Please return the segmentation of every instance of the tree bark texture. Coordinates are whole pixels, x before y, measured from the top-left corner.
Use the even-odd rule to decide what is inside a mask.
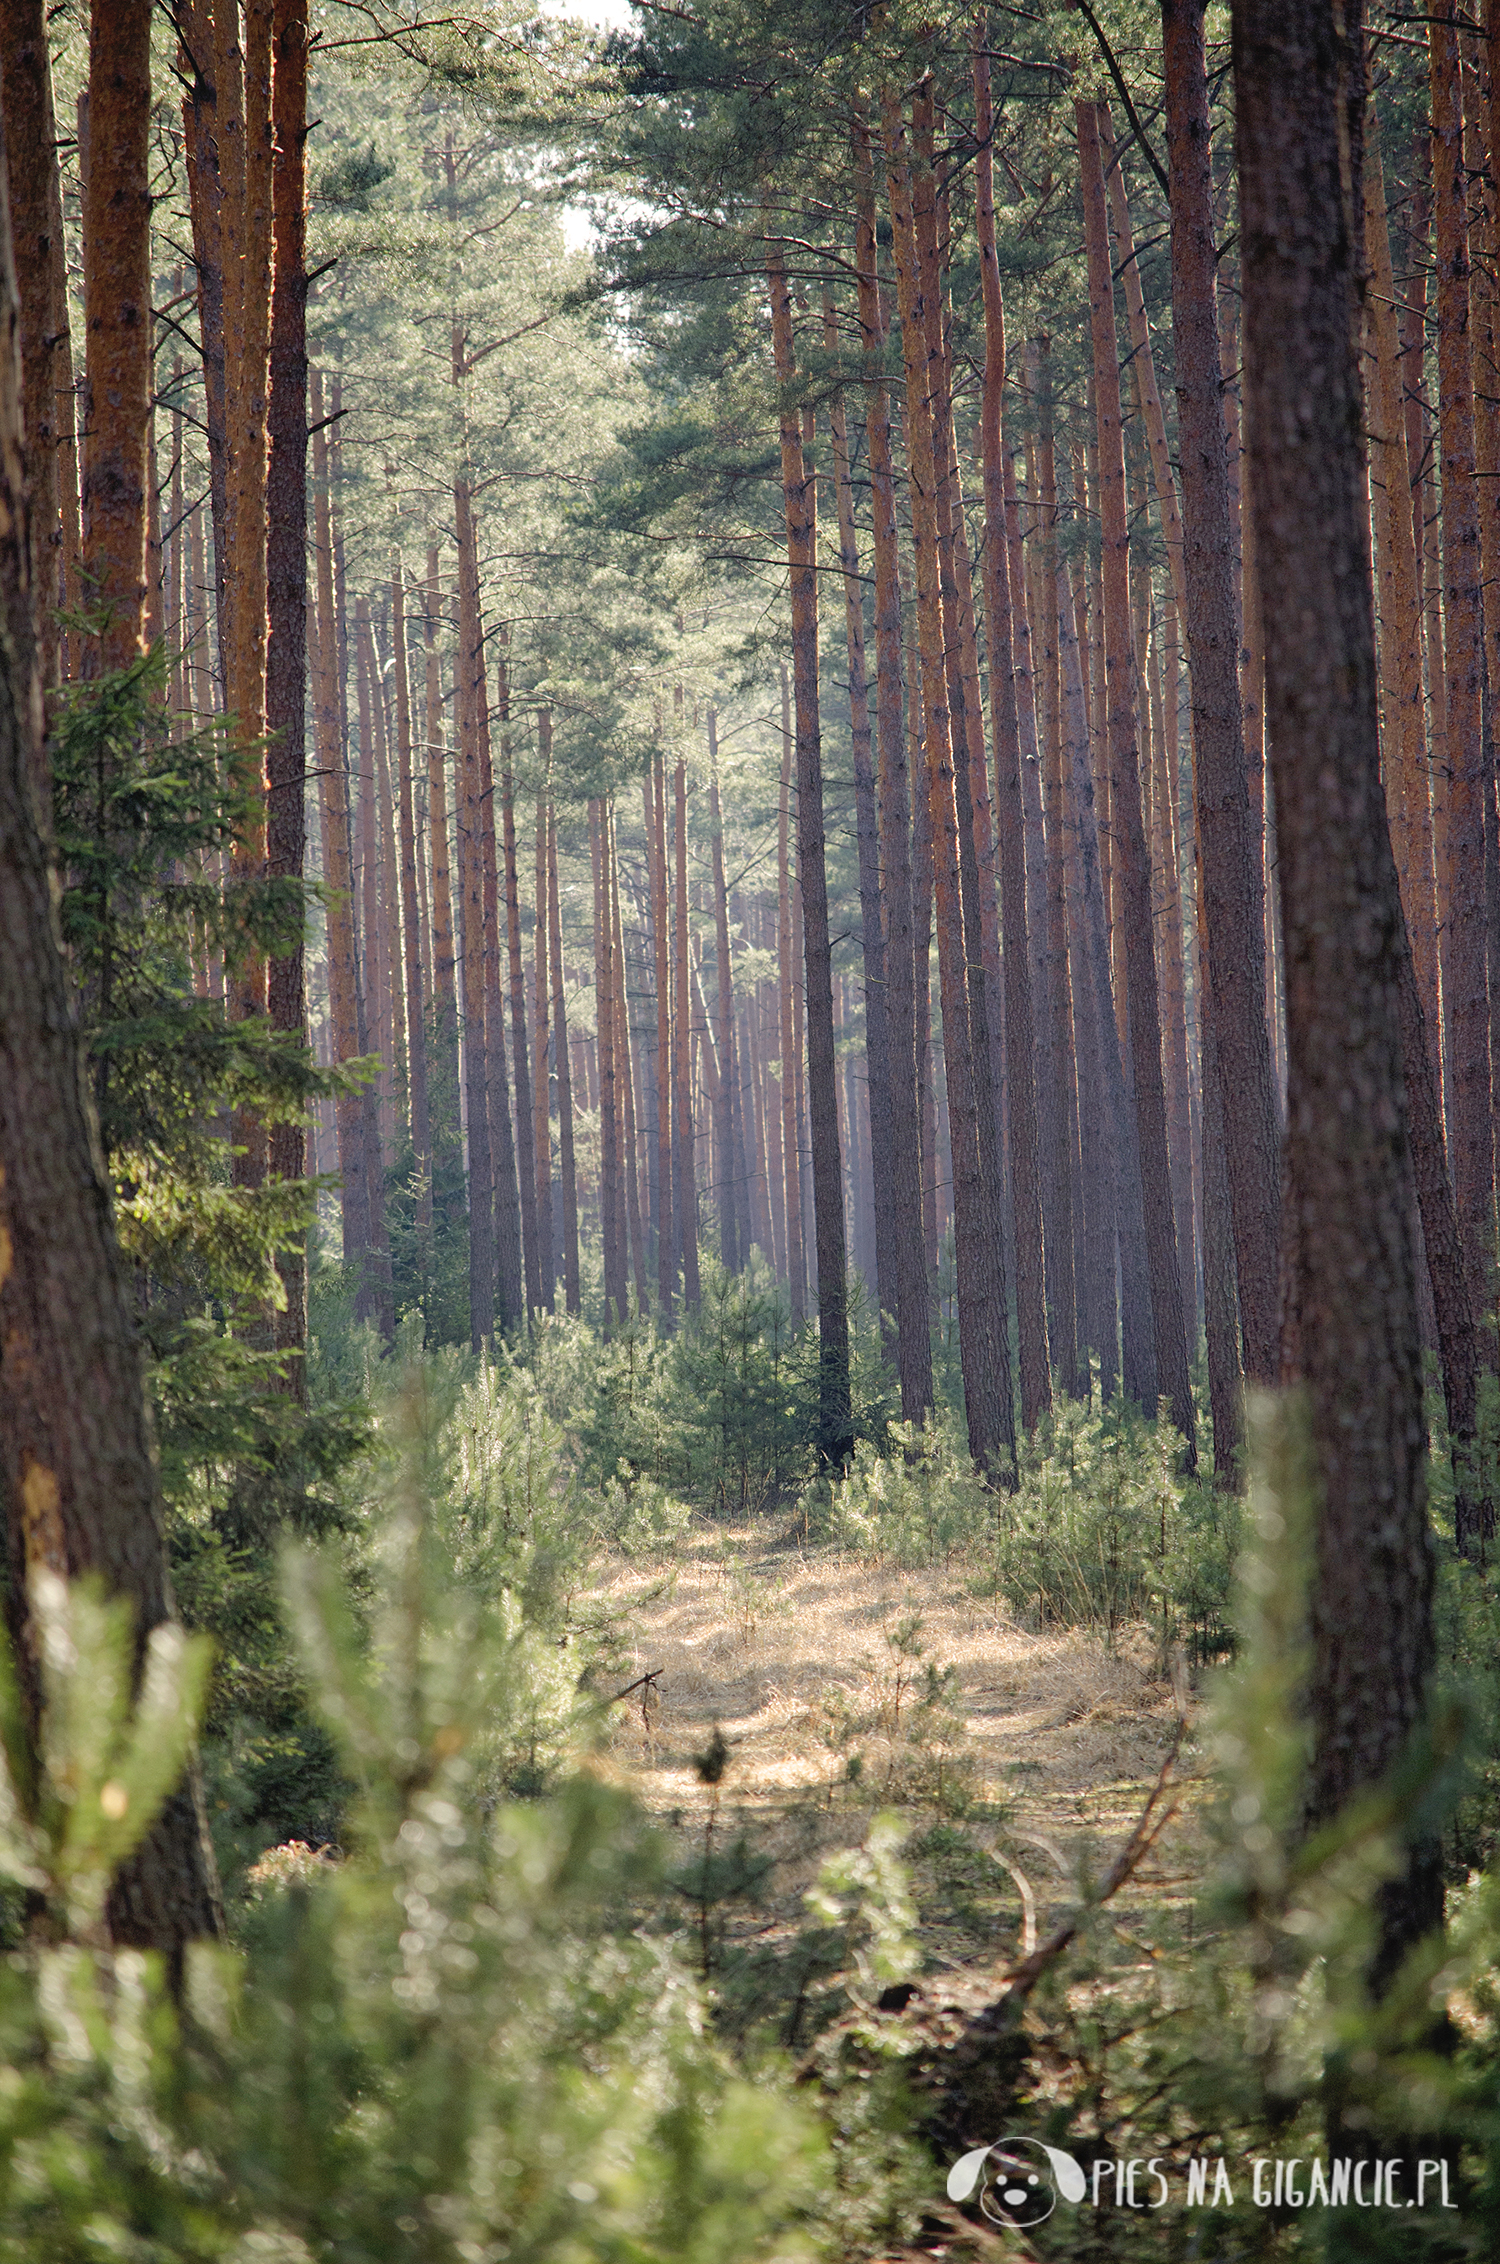
[[[891,1157],[891,1085],[879,850],[867,672],[864,599],[860,568],[844,394],[833,394],[829,407],[846,619],[860,906],[875,1249],[874,1283],[880,1314],[894,1316],[897,1308],[895,1244],[895,1185]],[[830,291],[824,289],[824,350],[836,358],[840,346]]]
[[[1099,493],[1103,550],[1106,702],[1113,836],[1120,867],[1129,1007],[1129,1031],[1158,1382],[1191,1462],[1195,1457],[1193,1408],[1188,1373],[1184,1310],[1172,1202],[1162,1065],[1160,1009],[1140,783],[1136,706],[1132,683],[1128,548],[1118,360],[1098,105],[1086,99],[1075,104],[1083,186],[1099,454]]]
[[[38,1573],[74,1578],[91,1571],[135,1607],[138,1664],[150,1631],[174,1615],[139,1352],[87,1095],[82,1056],[58,937],[51,871],[35,798],[40,699],[22,428],[20,316],[11,261],[0,148],[0,1486],[5,1506],[8,1562],[7,1611],[29,1726],[35,1735],[40,1687],[26,1585]],[[115,1942],[161,1949],[178,1987],[188,1940],[225,1934],[219,1890],[195,1766],[114,1882],[106,1916]]]
[[[843,1193],[839,1145],[819,712],[815,476],[805,456],[799,418],[790,397],[796,376],[790,295],[781,245],[769,238],[767,260],[776,377],[783,396],[780,418],[781,463],[791,589],[793,665],[796,716],[797,856],[805,951],[808,1080],[819,1320],[819,1447],[826,1464],[841,1466],[853,1450]]]
[[[868,128],[861,118],[856,133],[858,306],[863,348],[875,583],[876,727],[884,963],[887,1004],[887,1057],[891,1102],[890,1127],[898,1370],[903,1421],[921,1423],[933,1394],[928,1292],[921,1210],[922,1169],[915,1044],[914,952],[907,747],[902,695],[902,628],[896,495],[888,398],[883,380],[886,325],[878,280],[873,159]]]
[[[497,666],[497,716],[501,731],[501,775],[502,845],[504,858],[509,990],[515,1093],[516,1144],[526,1308],[528,1312],[538,1312],[541,1303],[534,1118],[526,1026],[525,983],[520,916],[520,896],[515,822],[510,721],[509,630],[502,628]]]
[[[1331,0],[1288,11],[1275,0],[1235,0],[1233,34],[1243,246],[1246,403],[1266,654],[1266,709],[1276,808],[1286,971],[1288,1095],[1284,1236],[1290,1275],[1283,1371],[1305,1386],[1319,1499],[1312,1619],[1310,1811],[1320,1821],[1387,1775],[1423,1714],[1432,1664],[1432,1551],[1425,1510],[1425,1448],[1399,1003],[1402,949],[1399,895],[1380,785],[1376,665],[1355,327],[1360,259],[1341,169],[1340,117],[1355,70],[1346,16]],[[1377,1973],[1442,1915],[1440,1870],[1420,1853],[1411,1874],[1384,1889]]]
[[[84,211],[86,359],[84,421],[88,436],[82,492],[83,532],[88,604],[103,619],[99,637],[86,656],[90,673],[106,673],[126,667],[141,648],[145,614],[147,440],[152,384],[149,143],[151,96],[150,60],[151,0],[120,0],[91,12],[89,35],[90,154]]]
[[[885,139],[907,398],[908,462],[916,578],[925,779],[936,912],[951,1150],[960,1349],[971,1454],[996,1482],[1004,1483],[1013,1464],[1015,1435],[995,1189],[986,1187],[982,1174],[970,1026],[950,712],[940,577],[937,480],[923,294],[928,281],[922,258],[917,196],[899,105],[892,93],[885,100]],[[924,202],[933,192],[929,173],[919,186]]]
[[[331,895],[326,919],[332,1056],[338,1063],[360,1054],[348,810],[343,746],[338,707],[328,443],[323,425],[322,373],[313,371],[311,393],[313,423],[314,539],[317,600],[314,642],[314,723],[319,776],[323,875]],[[360,1092],[344,1090],[336,1099],[344,1264],[361,1265],[371,1237],[365,1152],[365,1108]]]
[[[273,117],[273,261],[267,397],[265,722],[268,735],[266,869],[270,877],[303,877],[306,845],[305,785],[308,627],[307,514],[306,167],[307,34],[295,0],[278,0],[274,29]],[[307,1018],[304,952],[300,946],[269,965],[267,1003],[273,1028],[303,1034]],[[306,1340],[306,1253],[300,1248],[277,1259],[287,1304],[274,1323],[278,1349],[300,1355]],[[274,1178],[299,1179],[306,1172],[306,1132],[300,1122],[271,1127],[268,1164]],[[292,1379],[300,1385],[300,1362]]]
[[[1196,811],[1204,870],[1205,950],[1213,1013],[1247,1374],[1265,1384],[1277,1373],[1277,1235],[1279,1211],[1279,1142],[1265,1003],[1265,915],[1259,833],[1253,821],[1241,713],[1227,450],[1222,412],[1203,5],[1200,0],[1163,0],[1172,241],[1173,319],[1183,491],[1185,624],[1191,681]]]
[[[1450,1103],[1454,1185],[1468,1282],[1476,1318],[1492,1308],[1495,1246],[1494,1143],[1488,1034],[1489,1011],[1485,940],[1484,805],[1490,770],[1483,725],[1484,656],[1467,211],[1458,30],[1446,0],[1429,0],[1432,127],[1433,208],[1437,282],[1439,434],[1442,466],[1442,571],[1446,709],[1447,811],[1440,871],[1443,1009],[1453,1069]]]
[[[23,425],[29,483],[35,602],[29,616],[37,644],[41,682],[49,687],[57,682],[59,633],[55,612],[61,589],[62,530],[59,456],[66,328],[57,321],[58,271],[63,262],[55,119],[44,0],[16,0],[0,13],[0,93],[3,97],[8,196],[19,310]],[[49,796],[44,735],[31,739],[39,809],[50,832]]]

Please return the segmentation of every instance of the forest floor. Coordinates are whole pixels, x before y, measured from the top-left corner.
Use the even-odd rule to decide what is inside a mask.
[[[1104,1872],[1139,1817],[1177,1730],[1178,1698],[1147,1630],[1029,1632],[995,1599],[969,1592],[962,1569],[899,1570],[790,1537],[774,1516],[737,1526],[695,1524],[663,1564],[611,1558],[597,1572],[626,1649],[621,1685],[653,1676],[619,1704],[613,1747],[690,1878],[715,1798],[694,1767],[719,1727],[729,1749],[714,1816],[715,1846],[726,1850],[742,1834],[756,1875],[718,1919],[726,1943],[773,1945],[796,1929],[806,1891],[831,1853],[861,1844],[877,1808],[901,1814],[926,1971],[943,1991],[983,2001],[986,1981],[1030,1946],[1023,1901],[1030,1896],[1039,1938],[1079,1901],[1079,1880]],[[1196,1819],[1203,1787],[1190,1743],[1175,1773],[1179,1813],[1109,1911],[1114,1959],[1129,1967],[1190,1927],[1203,1850]]]

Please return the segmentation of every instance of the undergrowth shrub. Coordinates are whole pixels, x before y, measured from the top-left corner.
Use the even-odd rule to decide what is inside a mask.
[[[816,1479],[805,1492],[800,1511],[809,1529],[862,1557],[898,1568],[960,1566],[976,1589],[1002,1595],[1018,1617],[1032,1626],[1099,1627],[1110,1640],[1128,1623],[1153,1624],[1164,1656],[1180,1642],[1198,1664],[1220,1655],[1230,1644],[1228,1608],[1242,1522],[1239,1500],[1179,1471],[1180,1440],[1164,1414],[1151,1426],[1119,1399],[1108,1407],[1061,1399],[1020,1446],[1018,1486],[1012,1495],[988,1486],[970,1457],[961,1415],[939,1407],[921,1427],[888,1421],[881,1440],[862,1439],[842,1480]]]
[[[810,1527],[853,1552],[896,1567],[931,1566],[948,1563],[958,1551],[970,1558],[991,1545],[1004,1507],[987,1487],[970,1456],[961,1417],[949,1408],[934,1409],[924,1426],[889,1421],[882,1441],[859,1439],[846,1477],[840,1482],[817,1481],[804,1498],[804,1516]]]
[[[739,2078],[708,2034],[696,1984],[665,1943],[642,1935],[629,1911],[659,1859],[632,1801],[589,1768],[587,1722],[580,1712],[571,1773],[544,1799],[494,1798],[491,1739],[508,1737],[519,1687],[540,1665],[505,1607],[515,1593],[498,1580],[493,1600],[456,1580],[432,1485],[456,1453],[471,1452],[464,1517],[505,1520],[497,1485],[459,1435],[479,1403],[414,1385],[386,1426],[385,1499],[357,1618],[346,1607],[342,1565],[326,1551],[288,1560],[288,1599],[308,1675],[360,1792],[341,1862],[301,1849],[260,1865],[240,1951],[201,1947],[190,1955],[184,2020],[173,2013],[154,1957],[101,1948],[97,1922],[110,1869],[136,1840],[180,1767],[202,1696],[206,1646],[160,1630],[140,1702],[130,1710],[126,1618],[83,1593],[37,1600],[45,1622],[72,1615],[44,1652],[50,1732],[40,1775],[20,1767],[14,1694],[3,1711],[7,1768],[0,1772],[0,1869],[51,1915],[0,1968],[0,2252],[22,2264],[73,2264],[108,2253],[142,2264],[311,2263],[467,2264],[478,2256],[748,2264],[810,2255],[831,2183],[818,2117],[783,2084]]]
[[[1156,1626],[1164,1657],[1175,1642],[1184,1642],[1200,1662],[1229,1647],[1228,1604],[1242,1524],[1238,1501],[1179,1471],[1180,1439],[1163,1411],[1151,1426],[1119,1399],[1108,1408],[1061,1399],[1021,1447],[1018,1491],[997,1519],[996,1582],[1015,1613],[1033,1626],[1099,1627],[1110,1641],[1127,1623],[1144,1621]]]
[[[584,1319],[550,1314],[538,1326],[523,1356],[550,1416],[562,1426],[583,1487],[595,1493],[614,1485],[621,1503],[632,1503],[642,1485],[715,1519],[740,1519],[796,1501],[813,1473],[818,1422],[818,1341],[814,1325],[795,1326],[786,1292],[756,1252],[743,1272],[732,1275],[704,1254],[699,1303],[678,1313],[672,1330],[636,1316],[604,1338]],[[851,1383],[856,1435],[882,1436],[892,1401],[875,1322],[856,1286],[850,1305]]]

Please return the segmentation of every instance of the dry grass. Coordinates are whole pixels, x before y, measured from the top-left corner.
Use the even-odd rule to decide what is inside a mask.
[[[709,1798],[693,1766],[718,1723],[732,1751],[721,1799],[756,1824],[757,1841],[777,1858],[773,1902],[789,1913],[829,1848],[860,1840],[874,1805],[905,1807],[916,1830],[941,1818],[929,1785],[913,1789],[906,1736],[915,1690],[896,1691],[898,1660],[889,1635],[915,1612],[926,1659],[955,1671],[964,1736],[955,1760],[967,1773],[973,1837],[1026,1869],[1042,1929],[1075,1899],[1080,1860],[1095,1868],[1130,1830],[1176,1726],[1172,1686],[1156,1677],[1148,1637],[1134,1630],[1110,1647],[1090,1632],[1032,1633],[1014,1624],[1004,1606],[969,1596],[957,1571],[896,1572],[826,1547],[797,1545],[764,1521],[743,1528],[695,1527],[676,1547],[669,1565],[610,1559],[600,1569],[602,1595],[625,1630],[632,1664],[621,1681],[660,1670],[644,1712],[638,1695],[619,1706],[614,1749],[654,1813],[688,1839],[699,1831]],[[1173,1902],[1175,1886],[1194,1866],[1189,1834],[1175,1825],[1124,1901]],[[1014,1951],[1020,1904],[1013,1898],[986,1956],[1002,1959]],[[940,1956],[970,1960],[985,1947],[956,1933],[931,1945]],[[847,1750],[863,1757],[857,1785],[842,1779]]]

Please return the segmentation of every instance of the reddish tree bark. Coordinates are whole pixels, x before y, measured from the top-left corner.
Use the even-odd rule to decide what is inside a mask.
[[[548,831],[547,796],[551,775],[551,711],[540,709],[537,718],[542,785],[537,796],[535,826],[535,920],[533,940],[533,1020],[535,1077],[533,1091],[535,1182],[541,1306],[548,1312],[554,1306],[556,1286],[555,1220],[551,1164],[550,1091],[552,1072],[548,1002],[547,929],[547,851]],[[601,1082],[603,1035],[601,1031]]]
[[[716,1043],[720,1076],[715,1112],[715,1140],[719,1161],[717,1190],[720,1234],[720,1259],[727,1272],[737,1270],[748,1258],[749,1236],[742,1234],[743,1165],[737,1140],[739,1083],[734,1024],[733,980],[718,765],[717,714],[712,702],[706,711],[710,769],[709,796],[716,960]]]
[[[780,418],[781,461],[791,590],[793,669],[796,717],[797,865],[805,956],[809,1109],[819,1318],[819,1448],[825,1463],[839,1467],[852,1451],[852,1432],[842,1171],[839,1149],[819,710],[816,545],[816,478],[805,452],[799,419],[790,398],[796,375],[790,296],[780,243],[768,237],[767,262],[776,375],[783,397]]]
[[[790,807],[793,739],[789,680],[784,662],[780,667],[782,753],[778,809],[777,858],[777,922],[776,933],[781,1115],[781,1151],[783,1159],[783,1216],[785,1224],[786,1268],[794,1325],[800,1325],[805,1315],[805,1277],[795,1083],[795,1063],[792,893],[789,858]]]
[[[1225,1160],[1235,1228],[1238,1288],[1247,1373],[1265,1383],[1276,1374],[1279,1141],[1266,1014],[1265,919],[1259,834],[1252,817],[1237,673],[1228,461],[1220,399],[1220,344],[1215,306],[1216,263],[1202,0],[1162,0],[1172,223],[1173,316],[1183,485],[1185,621],[1192,690],[1196,806],[1204,866],[1205,956],[1213,995],[1215,1046],[1223,1102],[1217,1113],[1227,1142]]]
[[[908,456],[916,572],[923,734],[939,952],[945,1066],[950,1120],[960,1350],[971,1453],[996,1482],[1004,1482],[1014,1458],[1014,1424],[994,1188],[986,1188],[982,1169],[970,1025],[951,727],[940,580],[937,472],[926,360],[927,328],[923,296],[931,281],[921,254],[922,229],[902,121],[894,94],[885,101],[886,152],[907,393]],[[932,196],[931,177],[924,167],[919,188],[924,202]],[[930,86],[919,99],[930,107]]]
[[[674,1141],[674,1191],[675,1231],[682,1269],[684,1306],[695,1307],[700,1299],[694,1121],[690,1068],[691,1005],[688,942],[686,780],[684,761],[680,756],[675,769],[675,895],[673,993],[676,1010],[673,1027]]]
[[[1076,103],[1085,218],[1099,457],[1099,485],[1104,573],[1104,632],[1112,823],[1120,867],[1129,1003],[1129,1029],[1157,1373],[1191,1464],[1195,1457],[1194,1424],[1167,1144],[1157,972],[1142,810],[1131,656],[1128,547],[1117,345],[1099,126],[1099,107],[1090,99]]]
[[[111,1226],[109,1194],[87,1103],[84,1067],[57,931],[52,875],[35,796],[41,706],[22,428],[20,324],[4,216],[4,133],[0,126],[0,999],[0,1404],[0,1492],[6,1503],[8,1570],[6,1605],[28,1730],[37,1735],[40,1691],[27,1582],[44,1571],[71,1580],[91,1571],[135,1606],[138,1670],[150,1631],[175,1617],[139,1352],[124,1275]],[[185,1947],[193,1938],[225,1934],[219,1888],[195,1765],[113,1882],[105,1915],[113,1941],[162,1951],[173,1988],[181,1993]]]
[[[17,0],[0,13],[0,85],[3,89],[7,182],[19,313],[23,424],[31,500],[31,536],[35,557],[35,604],[20,620],[33,622],[43,685],[58,682],[59,631],[55,616],[61,584],[62,530],[59,457],[66,317],[58,324],[59,283],[65,279],[53,96],[44,0]],[[28,741],[37,767],[38,802],[45,824],[51,825],[44,734]]]
[[[431,1135],[427,1064],[426,1001],[421,955],[417,873],[417,851],[413,793],[413,757],[404,571],[399,551],[392,551],[392,630],[397,747],[400,874],[405,972],[409,1120],[414,1162],[419,1181],[418,1212],[419,1236],[430,1236],[432,1218]]]
[[[863,346],[875,585],[876,717],[879,801],[881,897],[887,1006],[887,1069],[890,1085],[890,1136],[898,1367],[903,1421],[921,1423],[932,1403],[932,1377],[927,1276],[922,1234],[920,1126],[916,1069],[914,967],[909,795],[901,675],[901,602],[896,496],[888,399],[884,382],[885,321],[878,278],[873,160],[868,129],[861,117],[855,136],[857,190],[856,244],[858,307]]]
[[[1438,305],[1438,392],[1442,479],[1443,640],[1446,669],[1446,814],[1439,871],[1443,1013],[1451,1050],[1450,1113],[1454,1186],[1468,1285],[1476,1319],[1492,1308],[1495,1246],[1494,1134],[1492,1125],[1484,863],[1484,801],[1491,777],[1482,719],[1484,657],[1467,222],[1459,41],[1451,10],[1430,0],[1433,203]]]
[[[266,501],[267,505],[265,715],[268,736],[266,868],[270,877],[302,877],[306,843],[305,782],[308,630],[307,537],[306,165],[307,28],[293,0],[278,0],[274,28],[273,127],[273,272],[268,365]],[[300,945],[269,964],[267,1006],[274,1028],[306,1033],[305,953]],[[306,1342],[306,1252],[298,1248],[277,1258],[287,1304],[274,1323],[277,1349],[300,1354]],[[273,1177],[299,1179],[306,1169],[306,1130],[296,1122],[270,1128],[269,1167]],[[300,1390],[303,1372],[298,1361],[289,1380]]]
[[[147,438],[152,387],[149,142],[151,0],[119,0],[91,12],[89,34],[90,152],[83,219],[85,255],[84,304],[87,347],[83,417],[88,436],[82,492],[84,558],[90,608],[108,617],[86,654],[86,672],[105,673],[124,668],[140,650],[145,616]]]
[[[522,1245],[527,1311],[539,1310],[541,1298],[534,1115],[526,1029],[525,982],[520,917],[520,899],[511,759],[509,645],[509,628],[501,628],[497,666],[497,715],[501,732],[501,797],[512,1049],[515,1083],[516,1131]]]
[[[612,802],[608,813],[611,842],[610,912],[612,920],[613,1005],[616,1035],[617,1106],[621,1135],[624,1221],[621,1232],[628,1241],[640,1312],[644,1310],[644,1270],[636,1147],[636,1127],[624,940],[620,896],[620,862]],[[575,1226],[575,1275],[576,1271],[576,1230]]]
[[[872,732],[867,679],[863,583],[861,578],[844,395],[840,390],[830,398],[829,409],[845,607],[860,903],[874,1226],[874,1286],[880,1313],[894,1316],[897,1308],[895,1244],[895,1186],[891,1155],[891,1097],[885,957],[880,884],[879,839],[872,754]],[[823,302],[824,344],[830,356],[838,355],[839,342],[831,292],[825,287]]]
[[[1070,969],[1079,1118],[1080,1188],[1084,1205],[1078,1266],[1080,1343],[1099,1357],[1101,1402],[1107,1406],[1118,1382],[1118,1322],[1115,1277],[1115,1183],[1118,1167],[1109,1136],[1105,1059],[1101,1051],[1100,1005],[1091,943],[1092,923],[1102,928],[1096,846],[1090,825],[1089,846],[1092,868],[1092,897],[1086,896],[1080,797],[1091,790],[1087,716],[1075,611],[1071,592],[1061,574],[1058,585],[1059,637],[1067,766],[1063,777],[1064,857],[1068,895]],[[1114,1039],[1111,1015],[1104,1042]]]
[[[658,748],[652,763],[650,852],[651,860],[651,918],[655,967],[656,1023],[656,1075],[658,1122],[658,1301],[663,1327],[671,1328],[677,1271],[673,1247],[673,1104],[669,918],[665,815],[665,759]]]
[[[995,831],[1000,841],[1000,914],[1005,922],[1005,1069],[1011,1196],[1016,1222],[1016,1305],[1023,1318],[1023,1347],[1032,1347],[1032,1360],[1020,1366],[1020,1410],[1028,1430],[1051,1398],[1045,1366],[1045,1301],[1050,1253],[1044,1255],[1040,1152],[1036,1122],[1036,1033],[1032,1024],[1032,962],[1029,958],[1025,869],[1025,810],[1020,794],[1020,734],[1014,670],[1014,615],[1005,507],[1005,441],[1000,424],[1007,372],[1005,308],[995,247],[995,191],[991,153],[993,110],[984,37],[973,51],[975,134],[981,150],[975,159],[975,234],[980,245],[980,283],[984,297],[984,393],[980,402],[980,438],[984,463],[984,630],[989,648],[989,723],[995,768]],[[1041,1323],[1041,1364],[1034,1348]]]
[[[485,661],[479,597],[476,537],[468,481],[460,477],[453,484],[458,561],[458,640],[455,660],[456,834],[462,941],[462,991],[468,1160],[470,1335],[474,1351],[489,1338],[494,1326],[496,1287],[493,1160],[491,1152],[485,993],[484,885],[481,834],[490,822],[480,775],[480,709],[485,699]]]
[[[323,420],[322,373],[313,371],[311,386],[317,601],[313,646],[313,695],[315,738],[319,776],[323,875],[331,894],[326,914],[332,1059],[339,1063],[359,1054],[349,827],[344,766],[337,702],[328,447]],[[336,1099],[344,1259],[349,1266],[360,1264],[371,1239],[365,1154],[365,1110],[360,1093],[344,1090]]]
[[[578,1210],[572,1090],[562,955],[556,821],[555,809],[548,812],[548,923],[554,1038],[556,1048],[559,1130],[559,1154],[562,1206],[564,1294],[566,1311],[576,1316],[581,1310]]]
[[[1310,1815],[1322,1822],[1388,1775],[1426,1711],[1432,1663],[1432,1549],[1423,1495],[1426,1458],[1400,1027],[1401,910],[1380,785],[1375,650],[1355,324],[1360,267],[1346,177],[1349,52],[1345,16],[1330,0],[1288,11],[1278,0],[1235,0],[1233,30],[1244,279],[1246,404],[1266,658],[1266,711],[1276,808],[1286,966],[1289,1085],[1284,1246],[1289,1260],[1283,1371],[1304,1384],[1319,1505],[1310,1631]],[[1442,1920],[1441,1868],[1435,1848],[1419,1849],[1409,1875],[1382,1887],[1374,1981],[1390,1975],[1406,1947]]]

